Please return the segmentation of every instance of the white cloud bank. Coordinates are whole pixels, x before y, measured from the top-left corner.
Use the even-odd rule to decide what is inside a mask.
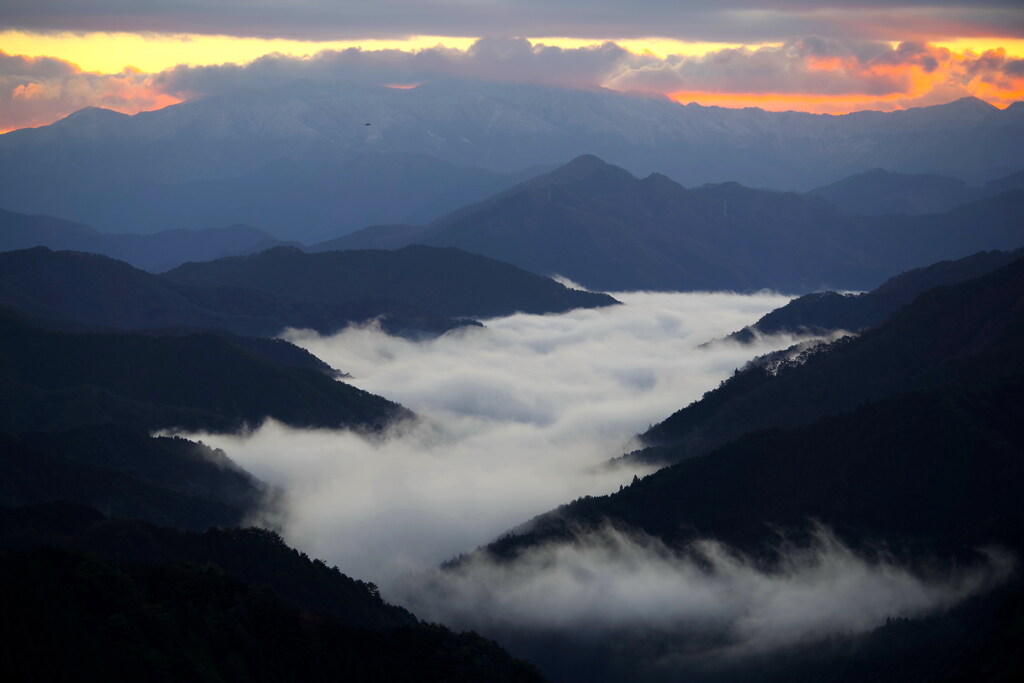
[[[347,330],[330,338],[295,330],[287,337],[354,377],[353,384],[405,404],[422,418],[373,438],[346,431],[295,430],[270,421],[246,435],[190,435],[224,450],[248,471],[285,489],[284,536],[288,542],[354,576],[379,583],[385,596],[409,607],[420,616],[501,638],[510,633],[607,633],[616,629],[717,634],[711,651],[729,654],[763,651],[837,633],[859,633],[878,626],[888,617],[915,616],[948,606],[1003,579],[1013,566],[1010,558],[994,555],[978,566],[920,577],[891,562],[861,559],[822,529],[812,547],[786,549],[770,570],[715,543],[698,544],[684,554],[667,549],[655,539],[605,530],[585,537],[582,543],[532,550],[512,564],[499,565],[477,557],[452,572],[433,571],[440,562],[481,545],[535,515],[580,496],[605,494],[628,482],[637,470],[595,467],[629,449],[632,436],[699,397],[756,354],[790,345],[792,338],[763,338],[753,348],[721,343],[701,350],[698,345],[740,328],[789,300],[779,295],[616,293],[626,305],[547,316],[515,315],[423,343],[390,337],[371,327]]]
[[[755,348],[726,345],[698,351],[697,345],[741,328],[789,299],[778,295],[640,293],[617,295],[626,305],[546,316],[518,315],[487,321],[487,328],[471,328],[430,341],[416,342],[388,336],[373,328],[350,329],[330,338],[296,330],[287,336],[335,367],[351,373],[356,386],[398,401],[423,418],[375,439],[344,431],[294,430],[271,421],[247,435],[192,435],[224,450],[245,469],[286,489],[285,539],[311,554],[337,564],[344,572],[387,585],[389,577],[440,562],[483,543],[535,515],[582,495],[604,494],[629,481],[636,471],[593,471],[595,466],[624,453],[634,435],[702,395],[755,354],[790,344],[790,338],[766,339]]]

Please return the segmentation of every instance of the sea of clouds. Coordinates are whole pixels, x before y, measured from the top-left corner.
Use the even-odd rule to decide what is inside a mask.
[[[641,535],[606,529],[570,546],[537,548],[510,564],[496,564],[478,554],[452,571],[436,571],[439,563],[484,544],[534,516],[580,496],[606,494],[648,472],[633,464],[612,469],[605,463],[636,446],[635,435],[698,398],[753,357],[800,341],[788,336],[760,338],[750,347],[727,342],[701,345],[739,329],[790,299],[776,294],[686,293],[615,293],[623,305],[551,315],[512,315],[421,342],[388,336],[373,324],[326,336],[303,330],[288,330],[285,337],[350,375],[351,384],[404,404],[418,416],[381,434],[293,429],[272,421],[244,434],[188,434],[223,450],[242,467],[284,490],[278,521],[288,542],[356,577],[378,583],[385,597],[408,606],[423,617],[492,634],[556,629],[711,628],[721,637],[714,647],[732,652],[763,651],[831,634],[863,632],[897,616],[914,616],[945,607],[1006,577],[1013,560],[996,555],[972,567],[921,577],[890,562],[860,558],[821,528],[812,547],[782,549],[779,564],[769,570],[718,544],[705,542],[680,553]]]

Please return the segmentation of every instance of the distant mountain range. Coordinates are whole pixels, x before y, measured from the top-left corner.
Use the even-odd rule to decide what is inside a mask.
[[[512,263],[537,273],[562,275],[597,290],[754,290],[765,288],[802,293],[823,288],[868,289],[895,273],[943,259],[958,258],[983,249],[1012,249],[1024,245],[1024,190],[1010,191],[934,216],[857,217],[816,196],[749,189],[733,182],[687,189],[659,173],[640,179],[591,155],[584,155],[560,168],[422,226],[376,226],[317,245],[309,249],[395,248],[414,243],[456,247]]]
[[[102,109],[84,109],[52,125],[0,135],[0,206],[23,213],[57,215],[105,230],[142,233],[173,228],[204,228],[243,223],[267,230],[282,240],[310,241],[375,223],[422,222],[523,180],[523,170],[592,153],[643,176],[658,171],[688,186],[730,181],[782,190],[805,190],[880,166],[900,173],[937,173],[982,182],[1019,170],[1024,151],[1024,103],[1000,110],[975,98],[894,113],[862,112],[839,116],[681,105],[670,100],[598,90],[581,91],[519,84],[436,82],[405,90],[356,85],[307,83],[200,99],[129,117]]]
[[[193,230],[176,229],[147,234],[115,233],[101,233],[88,226],[48,216],[30,216],[0,209],[0,252],[43,246],[56,250],[72,250],[106,255],[150,272],[161,272],[190,261],[206,261],[221,257],[251,253],[286,244],[264,231],[244,225]]]
[[[994,196],[1003,192],[1024,189],[1024,171],[1018,171],[1010,175],[992,180],[981,186],[972,186],[957,178],[931,174],[906,174],[887,171],[883,169],[873,169],[849,177],[832,184],[811,190],[809,194],[825,198],[850,213],[868,215],[904,214],[913,215],[945,212],[969,202]]]

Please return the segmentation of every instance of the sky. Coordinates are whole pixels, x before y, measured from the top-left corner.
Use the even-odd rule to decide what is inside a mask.
[[[214,92],[195,87],[196,80],[227,82],[251,63],[272,64],[284,73],[311,72],[313,77],[407,86],[439,78],[471,78],[503,82],[531,82],[575,88],[607,88],[668,96],[683,103],[833,113],[871,109],[888,110],[943,103],[971,94],[1002,108],[1024,96],[1024,4],[1016,0],[588,0],[120,0],[5,0],[0,8],[0,132],[50,123],[85,106],[101,106],[127,113],[155,109]],[[197,70],[222,72],[227,78],[194,78]]]

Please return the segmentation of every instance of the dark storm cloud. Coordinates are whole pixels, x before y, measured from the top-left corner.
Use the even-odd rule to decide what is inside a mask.
[[[750,0],[530,0],[384,0],[372,3],[349,0],[90,0],[6,0],[0,22],[5,27],[44,31],[140,31],[217,34],[318,40],[416,35],[505,35],[616,38],[659,36],[690,40],[741,42],[775,41],[796,35],[817,34],[887,38],[888,32],[954,35],[1022,35],[1024,19],[1018,0],[896,1],[785,0],[767,3]]]

